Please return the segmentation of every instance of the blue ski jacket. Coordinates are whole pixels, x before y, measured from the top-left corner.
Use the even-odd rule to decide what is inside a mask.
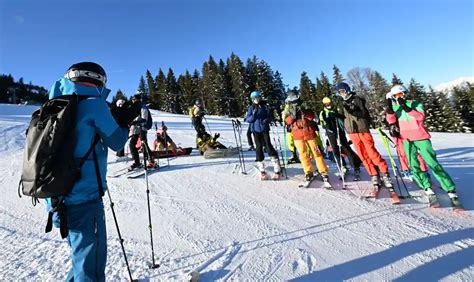
[[[108,148],[117,151],[123,148],[128,138],[128,128],[123,128],[118,125],[112,115],[106,102],[107,97],[110,92],[108,88],[90,87],[75,83],[65,78],[61,78],[52,85],[49,95],[50,99],[63,95],[66,95],[75,93],[81,96],[92,96],[79,102],[77,112],[75,132],[76,140],[71,140],[71,142],[75,142],[74,157],[79,160],[84,157],[94,140],[95,135],[98,134],[101,139],[95,148],[97,155],[102,184],[105,193],[107,188],[106,179]],[[91,201],[100,197],[93,157],[92,152],[81,168],[81,177],[75,184],[71,191],[65,198],[65,205],[79,204]]]
[[[251,132],[261,133],[264,132],[269,132],[270,130],[269,124],[272,119],[271,116],[270,112],[265,104],[261,105],[253,105],[249,106],[247,113],[246,120],[250,125],[250,128]]]

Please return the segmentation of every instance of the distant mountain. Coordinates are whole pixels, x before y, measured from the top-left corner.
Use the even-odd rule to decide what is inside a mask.
[[[472,77],[461,77],[451,81],[439,84],[433,87],[434,90],[441,92],[448,93],[448,95],[449,95],[453,88],[458,86],[462,86],[468,83],[474,84],[474,76],[470,76]]]

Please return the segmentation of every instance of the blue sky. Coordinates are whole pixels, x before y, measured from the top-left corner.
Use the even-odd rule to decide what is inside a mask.
[[[369,67],[380,72],[389,81],[394,72],[406,83],[412,76],[425,85],[434,85],[460,77],[474,75],[473,16],[473,0],[415,0],[303,1],[299,0],[277,1],[174,0],[162,1],[120,0],[94,1],[50,1],[0,0],[0,73],[11,73],[16,79],[20,78],[48,88],[71,64],[81,61],[96,61],[106,69],[108,76],[108,86],[115,93],[119,87],[129,96],[136,90],[140,76],[148,69],[155,75],[160,67],[166,72],[170,66],[178,75],[186,70],[201,70],[202,64],[210,56],[226,59],[233,51],[244,60],[254,55],[265,60],[283,75],[284,83],[293,86],[298,85],[301,72],[306,70],[312,80],[322,71],[331,76],[333,63],[337,65],[344,74],[353,67]]]

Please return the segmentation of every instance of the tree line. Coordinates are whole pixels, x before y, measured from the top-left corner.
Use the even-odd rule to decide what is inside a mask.
[[[210,114],[222,116],[237,117],[244,117],[249,103],[249,93],[257,89],[261,92],[271,108],[278,112],[282,109],[288,88],[279,72],[273,70],[267,62],[254,56],[243,62],[234,52],[225,61],[221,59],[217,61],[211,56],[204,62],[201,71],[195,69],[192,73],[187,70],[177,76],[170,67],[166,73],[160,68],[155,76],[147,69],[145,75],[140,77],[138,89],[149,103],[151,108],[177,114],[186,114],[197,98],[201,98]],[[474,85],[468,83],[453,89],[448,93],[439,92],[430,87],[426,88],[413,78],[406,84],[394,73],[390,82],[377,71],[367,68],[353,68],[344,76],[335,64],[331,78],[322,71],[313,81],[304,70],[301,74],[299,87],[294,87],[300,94],[303,101],[312,109],[318,112],[323,109],[322,98],[335,96],[335,85],[340,82],[347,82],[356,93],[366,99],[368,109],[372,115],[373,127],[383,126],[385,114],[385,95],[394,84],[404,84],[408,89],[410,98],[418,100],[424,104],[426,115],[425,123],[430,131],[445,132],[474,132]],[[34,85],[30,82],[26,85],[21,77],[17,82],[11,75],[0,75],[0,103],[18,103],[22,101],[38,104],[45,102],[48,98],[48,91],[43,87]],[[120,98],[127,100],[126,95],[119,89],[113,98],[113,102]]]
[[[41,86],[33,85],[31,81],[27,84],[24,83],[23,78],[20,78],[17,82],[10,73],[9,75],[0,75],[0,103],[22,103],[37,104],[41,104],[48,100],[48,90]]]

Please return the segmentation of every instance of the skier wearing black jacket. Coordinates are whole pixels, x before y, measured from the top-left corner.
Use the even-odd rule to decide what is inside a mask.
[[[339,147],[340,146],[343,154],[347,156],[351,164],[354,169],[354,173],[356,177],[360,177],[360,167],[362,162],[356,153],[352,149],[347,139],[345,134],[345,130],[341,123],[345,117],[341,114],[334,110],[332,102],[330,98],[326,97],[322,100],[324,108],[321,112],[319,116],[321,125],[325,128],[327,137],[328,137],[330,145],[333,151],[334,156],[343,173],[347,172],[345,159],[341,157],[341,153]]]

